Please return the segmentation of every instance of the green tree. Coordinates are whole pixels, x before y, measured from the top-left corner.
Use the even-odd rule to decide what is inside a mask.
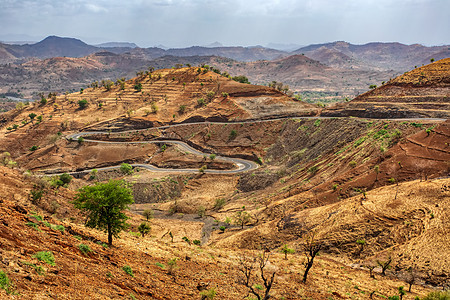
[[[31,121],[35,120],[34,119],[37,115],[35,113],[31,113],[28,115]]]
[[[128,218],[122,210],[128,209],[128,205],[134,203],[132,191],[126,182],[119,180],[111,180],[107,183],[97,183],[92,186],[86,186],[80,189],[73,202],[74,206],[87,214],[85,226],[100,229],[107,233],[109,246],[111,246],[113,237],[119,237],[119,233],[130,225],[125,222]]]
[[[232,77],[232,80],[242,83],[250,84],[250,83],[247,77],[242,75],[238,76],[236,76]]]
[[[142,84],[140,83],[138,83],[134,85],[134,89],[138,92],[140,92],[142,89]]]
[[[234,216],[234,223],[237,225],[241,226],[241,229],[243,229],[245,224],[246,224],[250,221],[251,217],[249,213],[246,211],[245,210],[245,206],[243,206],[241,210],[237,211]]]
[[[79,100],[78,103],[80,109],[83,109],[87,107],[88,103],[89,102],[85,99],[81,99],[83,100]]]
[[[120,167],[120,171],[125,174],[129,175],[133,173],[133,167],[130,165],[126,163],[122,163]]]

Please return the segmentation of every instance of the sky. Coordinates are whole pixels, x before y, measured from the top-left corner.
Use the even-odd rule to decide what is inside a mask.
[[[184,47],[196,45],[207,45],[217,41],[227,46],[246,46],[261,45],[266,46],[270,43],[305,45],[337,41],[345,41],[355,44],[362,44],[375,41],[386,42],[400,42],[406,44],[441,45],[450,43],[450,0],[246,0],[73,0],[0,0],[0,40],[32,40],[37,41],[51,35],[79,38],[87,43],[94,44],[113,41],[122,41],[133,42],[142,47],[162,45],[169,47]]]

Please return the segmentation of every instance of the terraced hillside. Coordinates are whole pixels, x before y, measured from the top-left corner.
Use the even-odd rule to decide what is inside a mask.
[[[412,118],[416,117],[427,118],[448,118],[450,114],[450,58],[446,58],[403,74],[381,86],[363,94],[357,97],[348,103],[338,105],[324,112],[323,115],[344,116],[353,116],[377,118]]]

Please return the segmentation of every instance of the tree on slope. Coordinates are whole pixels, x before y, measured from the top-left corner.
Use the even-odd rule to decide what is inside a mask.
[[[119,237],[119,233],[128,227],[126,221],[128,218],[123,211],[128,209],[128,205],[134,203],[132,191],[127,183],[121,180],[111,180],[107,183],[97,183],[92,186],[86,186],[80,189],[73,202],[75,207],[86,212],[87,216],[85,226],[92,228],[96,228],[102,230],[108,234],[108,243],[111,247],[113,237]]]

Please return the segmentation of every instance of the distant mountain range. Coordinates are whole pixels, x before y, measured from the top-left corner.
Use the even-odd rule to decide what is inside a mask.
[[[166,49],[162,47],[141,48],[130,42],[111,42],[95,46],[89,45],[78,39],[50,36],[37,43],[21,45],[0,44],[0,95],[9,93],[20,94],[28,98],[40,92],[78,90],[93,81],[107,79],[114,80],[121,77],[134,77],[137,71],[145,70],[149,67],[160,68],[169,68],[179,64],[189,64],[193,65],[208,64],[228,73],[233,76],[240,75],[247,76],[253,84],[265,84],[274,80],[289,85],[292,90],[309,95],[310,99],[332,101],[345,98],[351,98],[366,91],[371,84],[378,85],[400,74],[430,62],[432,58],[438,60],[450,56],[450,46],[427,47],[418,44],[408,45],[397,43],[371,43],[363,45],[355,45],[345,42],[336,42],[306,46],[291,52],[258,46],[251,47],[223,46],[217,42],[207,46],[194,46],[186,48]]]
[[[381,43],[377,42],[360,45],[356,45],[341,41],[305,46],[291,52],[285,49],[293,48],[295,44],[284,45],[278,44],[270,44],[274,47],[270,48],[259,46],[249,47],[233,46],[228,47],[216,42],[207,46],[195,46],[184,48],[176,48],[168,49],[160,47],[139,48],[135,43],[121,42],[112,42],[101,44],[95,46],[89,45],[78,39],[50,36],[37,43],[21,45],[0,44],[0,63],[10,62],[18,59],[64,57],[81,57],[106,50],[116,54],[126,53],[133,57],[148,60],[169,55],[182,57],[189,56],[220,56],[246,62],[261,60],[273,60],[297,54],[303,54],[328,66],[352,69],[359,69],[394,70],[402,72],[429,62],[432,57],[436,60],[450,56],[450,45],[429,47],[418,44],[406,45],[399,43]]]

